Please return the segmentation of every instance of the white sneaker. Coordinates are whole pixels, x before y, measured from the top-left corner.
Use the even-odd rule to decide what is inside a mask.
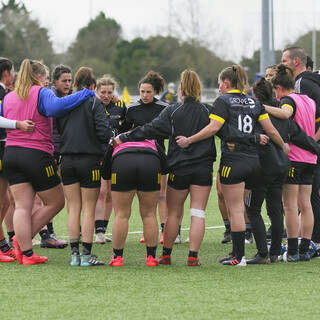
[[[40,242],[37,238],[34,237],[32,240],[32,245],[40,245],[41,244],[41,240]]]
[[[97,233],[96,236],[95,243],[100,244],[105,244],[107,242],[106,237],[104,233]]]
[[[190,243],[190,240],[189,235],[185,241],[185,243]]]
[[[238,267],[243,267],[247,266],[246,260],[245,256],[243,256],[239,264],[235,265]]]
[[[178,234],[174,242],[176,244],[181,244],[181,236]]]

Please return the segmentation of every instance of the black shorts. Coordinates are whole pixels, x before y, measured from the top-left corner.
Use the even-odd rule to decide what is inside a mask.
[[[60,179],[57,173],[57,168],[52,155],[43,151],[35,149],[9,146],[5,149],[3,161],[4,175],[8,181],[10,186],[21,183],[30,183],[35,191],[39,192],[50,189],[60,184]]]
[[[54,152],[53,157],[56,164],[59,165],[61,164],[61,156],[59,152]]]
[[[161,176],[161,166],[159,158],[155,154],[138,152],[125,152],[115,156],[113,160],[111,170],[111,190],[123,192],[134,190],[149,192],[150,191],[156,191],[160,190]]]
[[[296,162],[292,161],[290,167],[285,184],[307,185],[312,185],[313,181],[313,176],[316,165],[316,164],[305,163],[301,162]]]
[[[246,189],[250,189],[258,183],[257,179],[258,179],[260,172],[260,165],[258,156],[252,155],[248,155],[241,153],[231,153],[223,154],[220,162],[219,173],[220,180],[221,184],[237,184],[245,181]]]
[[[4,178],[3,171],[3,159],[5,147],[5,141],[0,141],[0,178]]]
[[[169,173],[168,180],[168,186],[178,190],[182,190],[189,189],[190,185],[209,186],[213,185],[212,184],[213,176],[213,171],[211,166],[211,168],[207,166],[201,166],[198,164],[193,172],[185,175]]]
[[[61,173],[63,185],[69,185],[77,183],[80,183],[80,187],[85,188],[99,188],[101,184],[101,167],[100,163],[101,159],[101,156],[91,155],[78,154],[76,155],[62,155],[61,160]]]

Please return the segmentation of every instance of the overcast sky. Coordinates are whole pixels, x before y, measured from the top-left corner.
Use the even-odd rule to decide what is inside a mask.
[[[254,50],[260,47],[261,37],[261,0],[192,0],[191,3],[198,3],[197,7],[192,9],[189,0],[78,0],[24,0],[27,10],[31,11],[32,17],[37,18],[42,26],[47,27],[56,52],[63,52],[75,38],[79,29],[87,25],[90,19],[95,17],[102,10],[107,17],[114,18],[122,27],[124,38],[130,40],[138,36],[146,37],[158,34],[167,35],[171,25],[171,30],[178,30],[177,24],[178,18],[183,19],[183,23],[187,27],[190,23],[191,16],[190,11],[197,13],[193,16],[198,17],[199,23],[198,33],[200,37],[206,39],[214,52],[223,57],[239,61],[242,56],[251,57]],[[320,30],[320,0],[274,0],[274,17],[275,45],[276,49],[280,49],[287,44],[296,40],[298,36],[305,33],[315,27]],[[185,36],[181,32],[181,37]]]

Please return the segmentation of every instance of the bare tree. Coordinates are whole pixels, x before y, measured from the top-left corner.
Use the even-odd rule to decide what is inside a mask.
[[[168,0],[167,18],[168,27],[163,29],[168,30],[168,35],[173,36],[189,43],[193,46],[205,46],[219,55],[224,55],[223,48],[228,47],[226,41],[228,41],[228,37],[226,32],[219,22],[210,20],[199,0]]]

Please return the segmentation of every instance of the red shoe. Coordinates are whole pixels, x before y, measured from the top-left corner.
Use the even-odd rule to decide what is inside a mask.
[[[161,255],[159,260],[159,264],[167,265],[171,265],[171,256],[169,255]]]
[[[23,262],[22,252],[18,242],[16,238],[16,236],[13,236],[12,240],[13,240],[14,249],[16,258],[19,264],[22,264]]]
[[[164,240],[164,232],[161,232],[160,244],[163,244]]]
[[[159,263],[156,257],[155,258],[151,256],[153,255],[149,255],[146,259],[146,266],[151,267],[159,266],[158,265]]]
[[[187,265],[190,266],[199,266],[201,265],[198,259],[199,258],[192,257],[188,257]]]
[[[7,256],[13,258],[15,259],[13,260],[16,260],[16,256],[13,249],[11,248],[6,252],[0,251],[0,255]]]
[[[0,251],[0,262],[14,262],[15,260],[15,259],[7,255],[3,254],[4,253]]]
[[[141,242],[139,243],[144,243],[145,241],[144,235],[142,233],[142,235],[139,241]]]
[[[109,262],[109,266],[116,267],[122,267],[123,265],[123,258],[120,256],[115,257],[117,258],[112,257],[111,261]]]
[[[22,261],[23,265],[30,265],[41,264],[45,263],[48,259],[48,258],[43,256],[39,256],[35,253],[33,253],[33,255],[29,257],[24,255],[23,254]]]

